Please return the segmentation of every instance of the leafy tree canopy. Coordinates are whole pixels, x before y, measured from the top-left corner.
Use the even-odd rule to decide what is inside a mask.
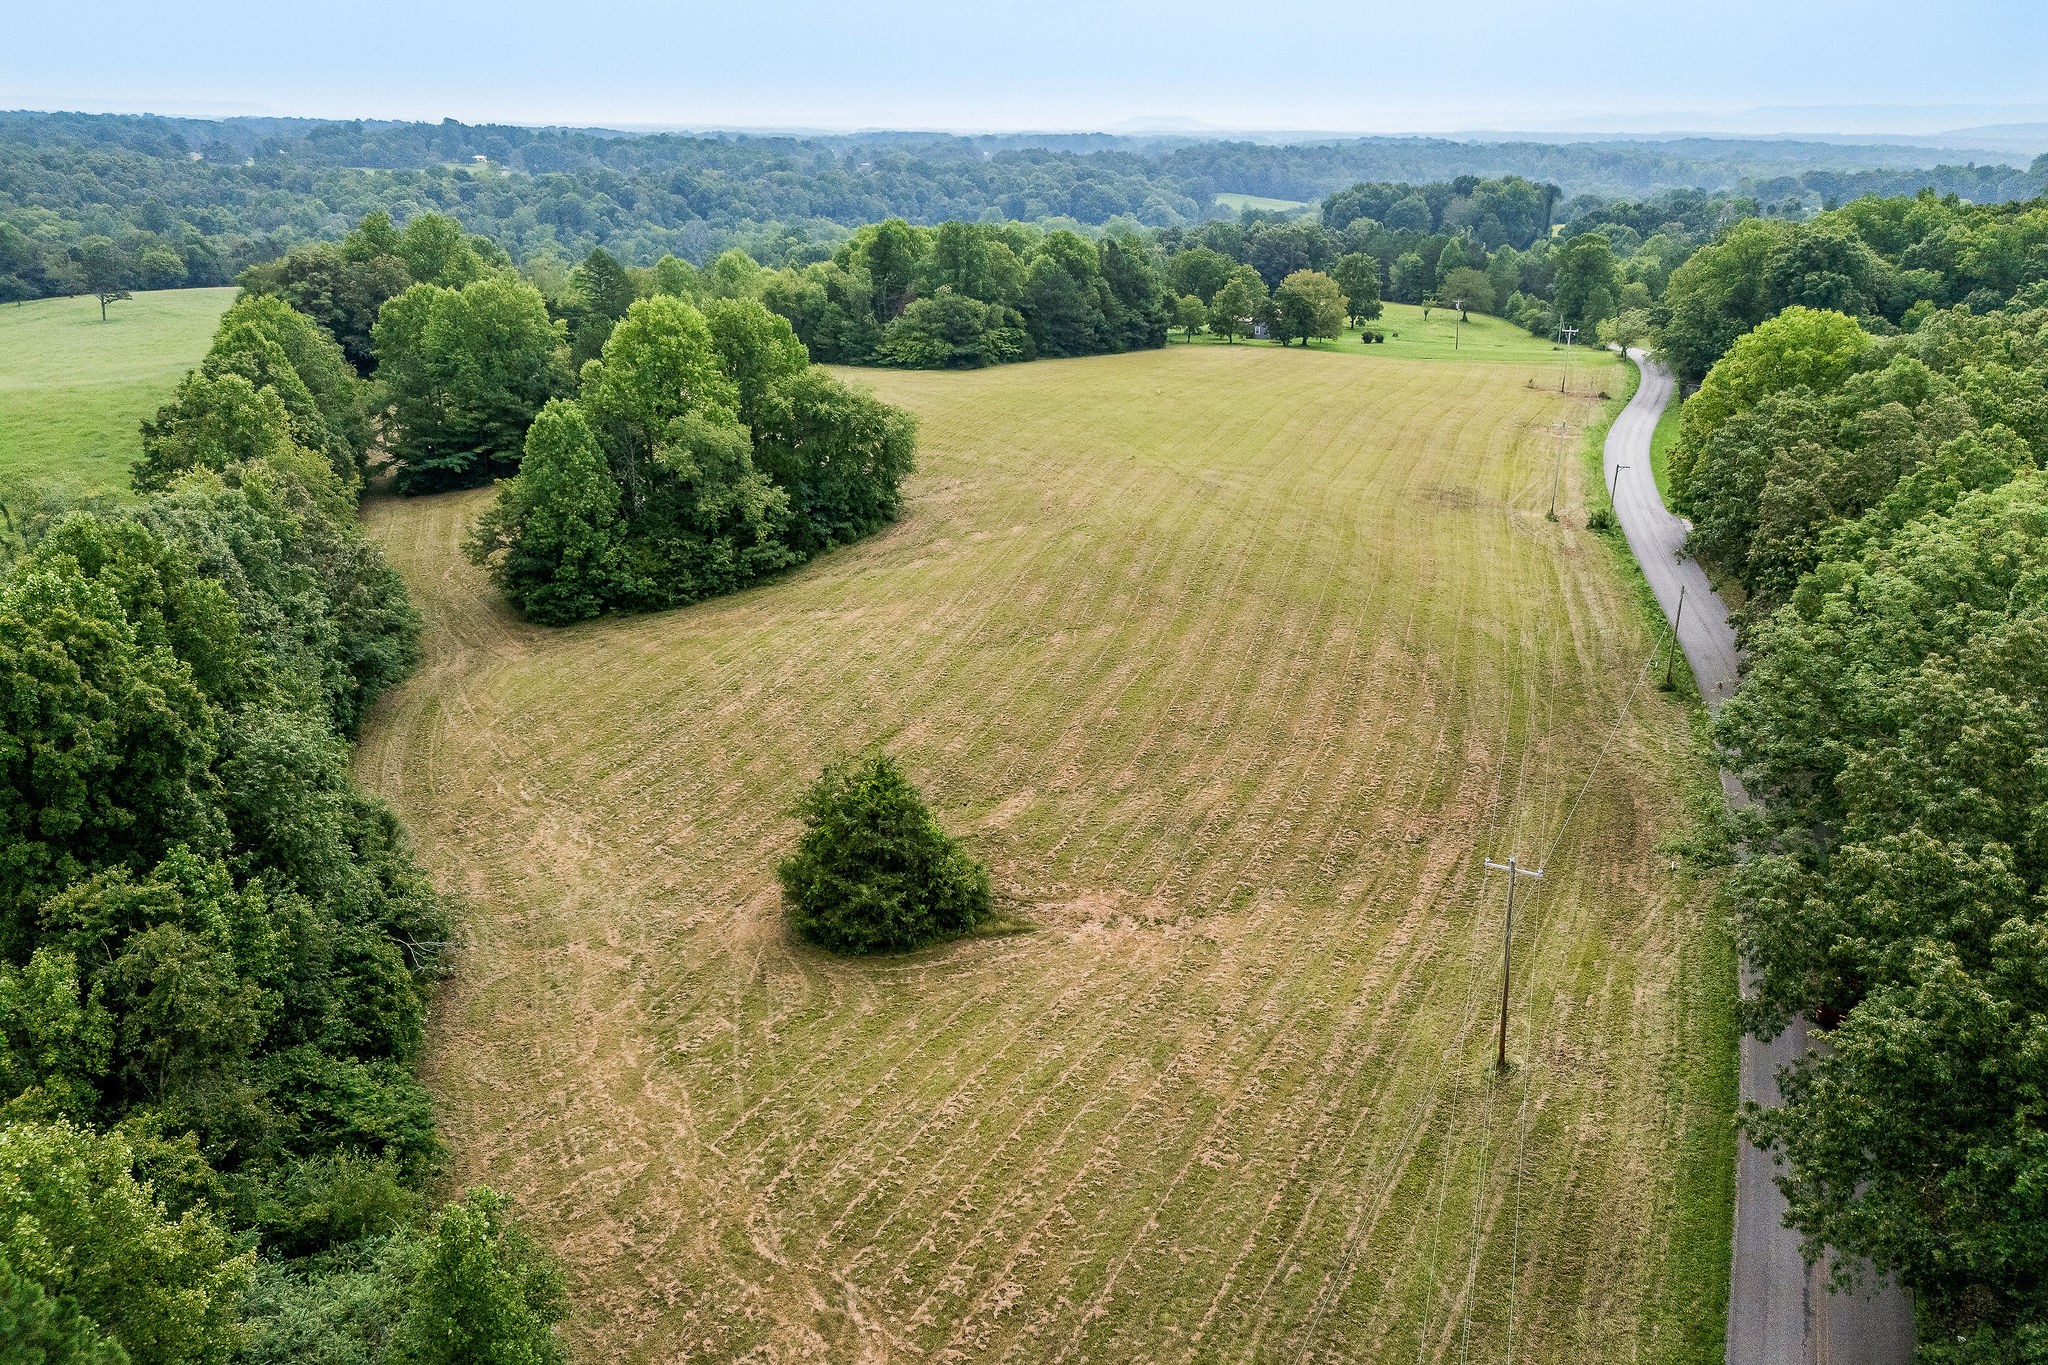
[[[1304,269],[1289,274],[1273,294],[1278,335],[1284,342],[1299,337],[1305,346],[1310,337],[1333,338],[1340,335],[1346,318],[1346,300],[1333,279],[1317,271]]]

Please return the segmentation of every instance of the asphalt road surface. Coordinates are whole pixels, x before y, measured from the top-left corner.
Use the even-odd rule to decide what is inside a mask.
[[[1908,1365],[1915,1341],[1910,1300],[1894,1283],[1874,1283],[1866,1268],[1853,1292],[1829,1292],[1827,1262],[1809,1269],[1801,1253],[1799,1235],[1784,1225],[1785,1201],[1774,1182],[1774,1162],[1745,1141],[1738,1154],[1734,1249],[1726,1350],[1727,1365]],[[1716,709],[1735,691],[1740,657],[1725,606],[1697,563],[1682,552],[1689,525],[1665,508],[1651,475],[1650,448],[1656,421],[1673,394],[1673,376],[1639,350],[1628,352],[1643,374],[1637,393],[1616,420],[1605,443],[1604,471],[1628,543],[1669,622],[1676,619],[1680,644],[1709,709]],[[1740,1093],[1743,1100],[1778,1103],[1778,1071],[1802,1055],[1809,1045],[1804,1024],[1799,1022],[1767,1044],[1747,1035],[1741,1040]],[[1732,776],[1724,772],[1721,780],[1732,804],[1747,805],[1749,798]]]

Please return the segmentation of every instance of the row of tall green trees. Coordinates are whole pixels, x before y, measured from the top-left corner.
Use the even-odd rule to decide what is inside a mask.
[[[949,222],[927,229],[895,219],[861,228],[827,261],[761,279],[758,294],[765,305],[788,319],[814,358],[824,362],[888,364],[914,368],[968,368],[1038,357],[1080,356],[1164,346],[1175,300],[1158,269],[1158,257],[1138,235],[1110,236],[1094,242],[1071,231],[1042,232],[1028,225]]]
[[[1288,338],[1327,335],[1318,277],[1332,280],[1349,304],[1337,312],[1365,322],[1377,316],[1381,300],[1453,303],[1510,318],[1543,335],[1576,326],[1590,343],[1603,325],[1622,327],[1629,340],[1645,334],[1670,272],[1708,235],[1698,203],[1672,203],[1675,218],[1646,235],[1619,218],[1590,232],[1553,241],[1548,230],[1557,190],[1515,178],[1467,179],[1438,185],[1360,184],[1329,198],[1319,218],[1246,212],[1237,221],[1106,235],[1092,242],[1068,231],[1045,233],[1028,225],[951,222],[924,229],[896,220],[859,229],[828,261],[770,272],[736,250],[719,257],[714,292],[749,291],[787,319],[819,360],[932,368],[971,367],[1022,359],[1110,352],[1162,344],[1168,329],[1209,327],[1229,337],[1251,328]],[[1250,298],[1234,288],[1219,312],[1215,295],[1239,271]],[[1277,301],[1290,277],[1298,312],[1281,316]],[[1718,200],[1715,213],[1742,211]],[[665,261],[656,269],[688,270]]]
[[[414,665],[420,624],[401,583],[355,523],[355,499],[370,431],[367,388],[321,326],[272,296],[248,296],[228,312],[205,359],[147,426],[132,505],[14,507],[0,575],[0,1325],[0,1357],[12,1360],[180,1365],[191,1362],[555,1360],[561,1282],[487,1191],[435,1210],[443,1156],[429,1096],[415,1075],[432,985],[443,972],[453,929],[390,810],[358,791],[349,774],[348,740],[370,702]]]
[[[1674,275],[1664,343],[1678,365],[1705,365],[1704,383],[1686,403],[1671,468],[1676,505],[1694,519],[1693,548],[1747,593],[1739,621],[1751,666],[1716,725],[1729,762],[1762,803],[1736,827],[1738,856],[1725,882],[1757,989],[1746,1022],[1767,1036],[1803,1015],[1826,1041],[1782,1078],[1784,1107],[1747,1115],[1749,1132],[1784,1158],[1791,1220],[1809,1238],[1896,1273],[1919,1305],[1921,1358],[1939,1362],[2031,1362],[2048,1349],[2048,1162],[2040,1104],[2048,1079],[2048,495],[2048,237],[2048,204],[1993,211],[1929,198],[1856,202],[1807,226],[1741,223]]]

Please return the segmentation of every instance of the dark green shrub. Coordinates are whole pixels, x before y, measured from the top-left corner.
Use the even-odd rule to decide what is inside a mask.
[[[907,950],[972,931],[989,910],[989,881],[986,867],[967,856],[937,824],[918,792],[888,755],[879,755],[829,765],[795,808],[807,828],[795,851],[778,869],[796,932],[819,945],[845,954]]]

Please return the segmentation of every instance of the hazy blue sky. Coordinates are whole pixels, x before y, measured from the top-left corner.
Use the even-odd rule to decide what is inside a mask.
[[[1461,0],[1456,4],[1215,0],[1008,0],[706,3],[371,0],[314,6],[251,0],[92,0],[58,3],[0,0],[0,106],[583,123],[839,127],[1090,128],[1167,115],[1228,127],[1391,130],[1545,126],[1926,131],[1975,123],[2048,118],[2048,5],[2039,0],[1697,0],[1693,3]]]

